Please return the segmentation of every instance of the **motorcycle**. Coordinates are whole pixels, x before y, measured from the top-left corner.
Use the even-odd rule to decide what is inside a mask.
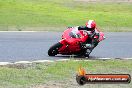
[[[50,56],[54,56],[58,54],[67,55],[73,55],[73,54],[75,55],[89,57],[90,54],[94,48],[90,49],[92,48],[86,48],[86,45],[85,47],[87,40],[89,40],[91,35],[90,31],[80,30],[78,30],[78,27],[70,27],[68,28],[64,31],[62,35],[62,39],[57,43],[51,46],[48,51],[48,55]],[[95,39],[99,41],[97,42],[99,42],[105,39],[104,34],[103,32],[98,32],[98,35],[95,34],[97,33],[92,33],[93,38],[92,38],[91,42],[92,41]],[[97,31],[96,29],[95,31]]]

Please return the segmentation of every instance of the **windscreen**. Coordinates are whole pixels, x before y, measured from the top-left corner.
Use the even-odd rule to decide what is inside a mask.
[[[80,38],[81,36],[81,35],[74,32],[70,32],[69,35],[71,38]]]

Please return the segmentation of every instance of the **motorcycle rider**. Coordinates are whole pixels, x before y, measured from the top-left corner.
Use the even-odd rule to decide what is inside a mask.
[[[94,39],[94,37],[96,34],[99,38],[99,34],[100,30],[96,27],[96,22],[93,20],[89,20],[86,22],[86,26],[78,26],[78,30],[86,30],[89,36],[89,38],[86,42],[85,47],[87,48],[91,48],[91,49],[95,48],[98,44],[99,43],[98,39]]]
[[[83,30],[87,33],[89,37],[86,42],[82,43],[84,44],[82,45],[85,50],[85,57],[89,57],[89,55],[92,51],[98,44],[99,42],[99,34],[100,30],[97,28],[96,23],[94,20],[89,20],[87,21],[85,26],[77,26],[76,25],[75,30],[72,31],[73,33],[77,31],[78,30]],[[98,36],[97,38],[94,38],[94,36]]]

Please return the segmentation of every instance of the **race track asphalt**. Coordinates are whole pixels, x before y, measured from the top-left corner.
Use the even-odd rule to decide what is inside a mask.
[[[47,54],[47,52],[50,46],[58,42],[61,38],[61,36],[62,32],[0,32],[0,62],[8,61],[10,62],[21,61],[19,60],[25,61],[30,60],[28,61],[38,60],[42,60],[46,59],[51,60],[55,60],[60,59],[69,58],[69,56],[65,56],[59,55],[55,57],[49,57]],[[105,33],[106,38],[104,41],[100,42],[98,46],[94,49],[90,56],[92,60],[92,58],[128,58],[132,58],[132,33],[126,32],[107,32],[109,33]]]

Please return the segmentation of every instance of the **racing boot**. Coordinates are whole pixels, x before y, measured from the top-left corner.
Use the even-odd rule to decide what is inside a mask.
[[[90,53],[91,53],[95,46],[93,45],[95,44],[87,44],[86,43],[85,48],[86,46],[84,56],[87,58],[89,58]]]
[[[90,53],[92,52],[92,49],[86,49],[84,55],[86,58],[89,58]]]

